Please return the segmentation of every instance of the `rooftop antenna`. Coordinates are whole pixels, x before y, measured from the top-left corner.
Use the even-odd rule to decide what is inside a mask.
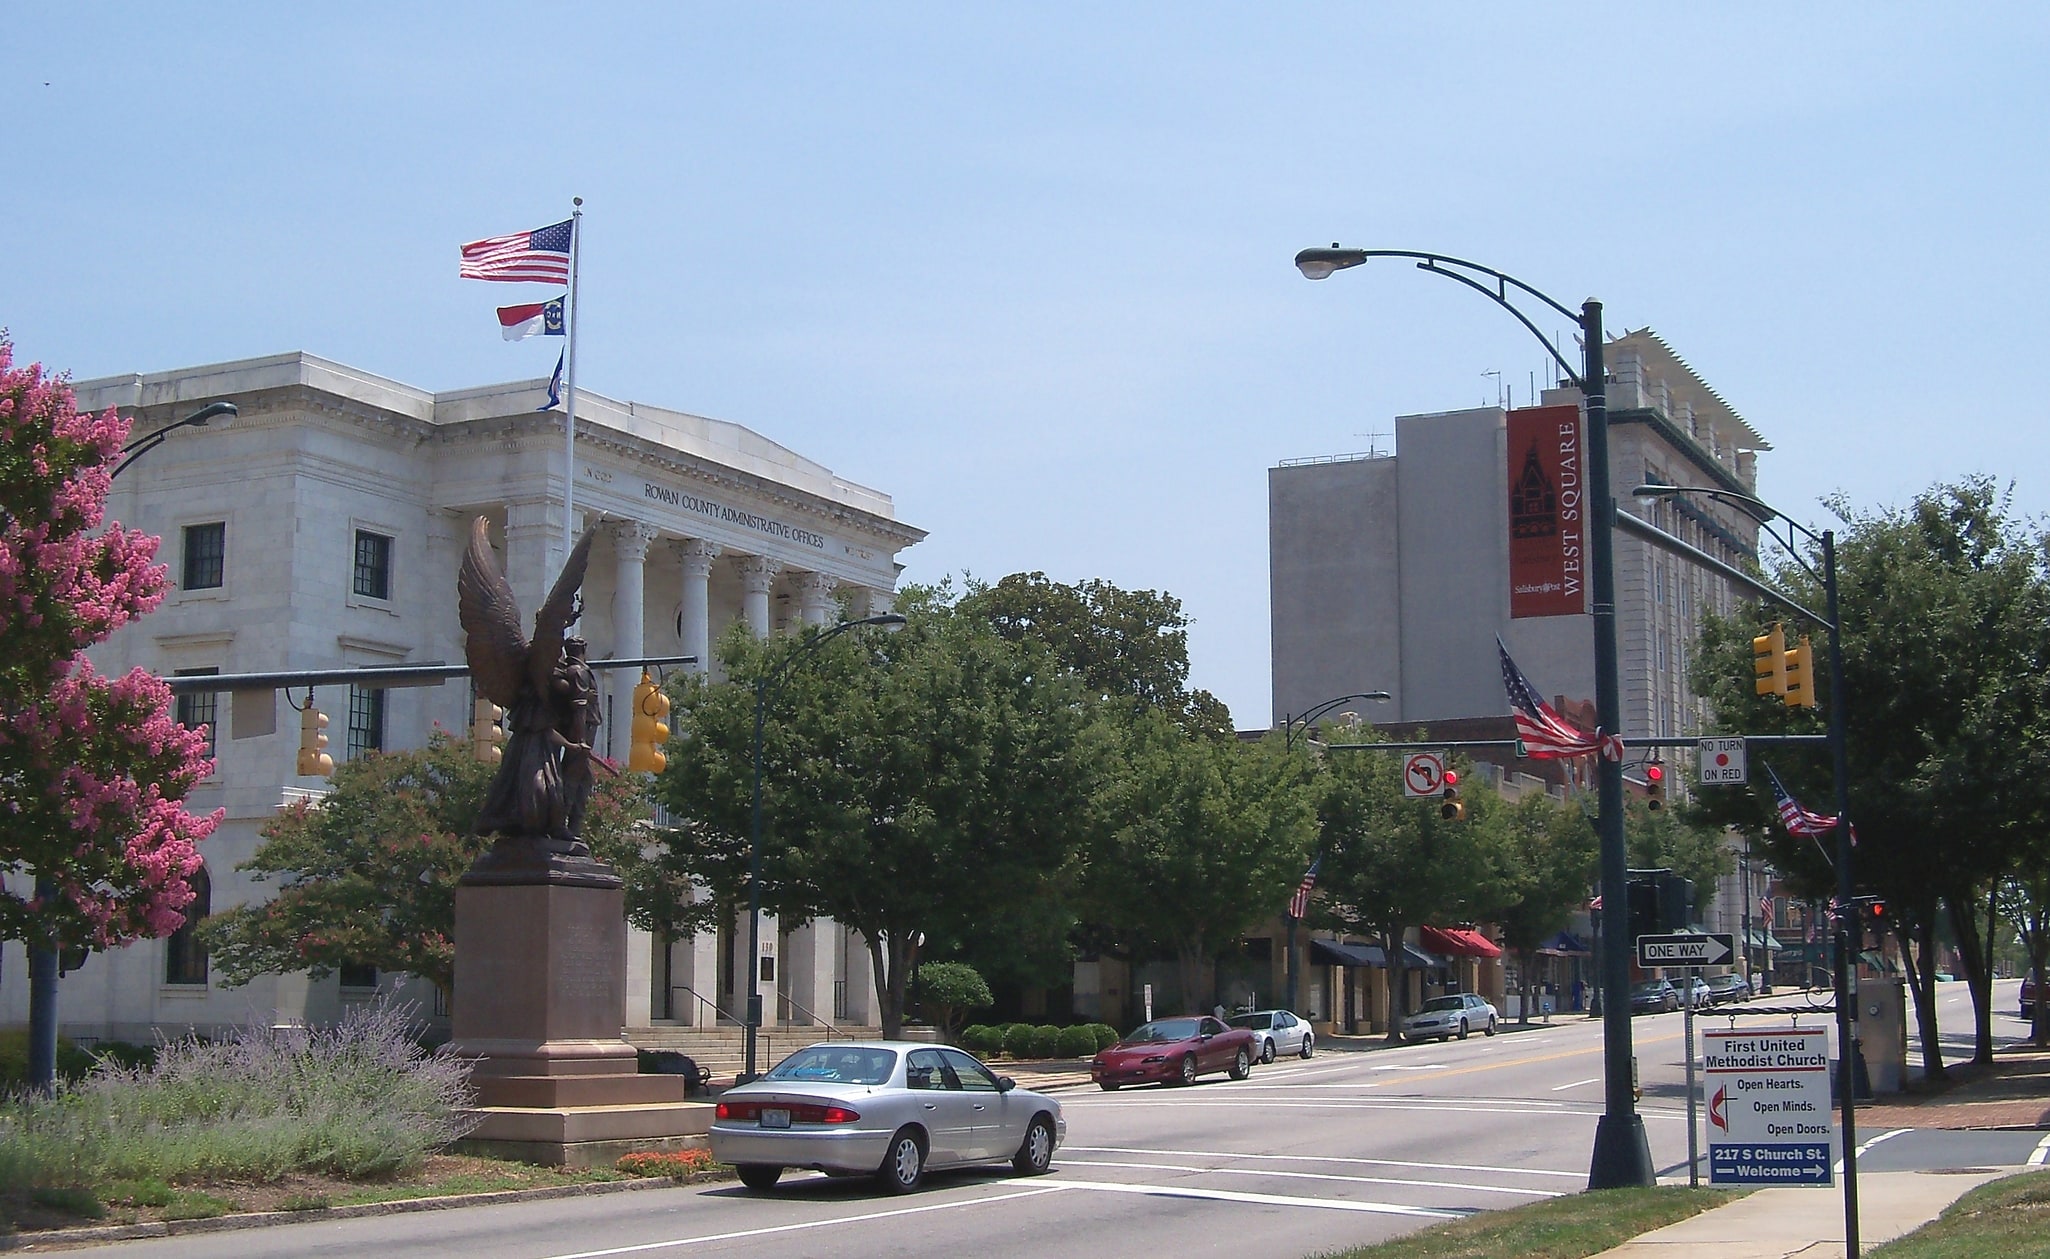
[[[1376,431],[1369,431],[1364,433],[1355,433],[1351,436],[1367,438],[1369,443],[1366,453],[1370,457],[1379,455],[1377,438],[1392,436],[1392,434]]]

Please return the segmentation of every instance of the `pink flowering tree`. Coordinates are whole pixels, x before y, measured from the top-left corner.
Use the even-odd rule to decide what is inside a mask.
[[[96,674],[83,652],[161,603],[168,574],[154,559],[159,539],[103,521],[105,501],[129,425],[112,410],[97,416],[79,414],[65,379],[45,375],[39,363],[17,369],[10,340],[0,331],[0,866],[9,870],[0,889],[0,936],[48,947],[107,947],[175,932],[193,895],[187,880],[201,863],[196,845],[218,825],[222,814],[193,815],[180,802],[211,769],[204,735],[174,722],[167,685],[139,668],[117,678]]]

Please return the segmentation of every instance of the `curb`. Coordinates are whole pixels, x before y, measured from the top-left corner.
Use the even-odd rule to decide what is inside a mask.
[[[456,1209],[467,1207],[663,1189],[733,1179],[729,1174],[703,1173],[681,1182],[661,1177],[418,1198],[292,1211],[251,1212],[198,1219],[34,1231],[0,1236],[0,1250],[22,1250],[44,1245],[107,1242],[232,1231],[319,1220],[349,1219]]]

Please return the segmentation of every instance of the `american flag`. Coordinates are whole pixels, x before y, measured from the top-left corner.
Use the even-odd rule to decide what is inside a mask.
[[[1833,832],[1838,820],[1835,815],[1821,815],[1804,808],[1786,789],[1768,765],[1767,770],[1774,791],[1777,814],[1784,828],[1792,835],[1812,837],[1827,836]]]
[[[573,219],[543,228],[472,242],[461,246],[461,278],[492,281],[568,283]]]
[[[1289,903],[1287,916],[1299,920],[1305,917],[1311,893],[1321,866],[1321,854],[1319,854],[1309,866],[1296,889]]]
[[[1768,921],[1772,920],[1774,900],[1772,896],[1767,895],[1760,898],[1759,905],[1762,916]]]
[[[1565,721],[1536,691],[1517,667],[1498,636],[1497,640],[1503,678],[1523,756],[1533,759],[1562,759],[1594,754],[1600,747],[1599,735],[1588,733]]]

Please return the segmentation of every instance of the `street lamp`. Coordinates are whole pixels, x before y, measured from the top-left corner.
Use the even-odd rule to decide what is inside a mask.
[[[880,626],[894,632],[906,624],[905,616],[895,613],[886,613],[860,619],[840,622],[804,640],[774,668],[755,679],[756,701],[752,748],[752,803],[750,839],[748,995],[745,1028],[745,1069],[741,1084],[757,1077],[757,1035],[763,1020],[759,947],[761,912],[762,819],[762,753],[765,717],[769,703],[796,664],[830,639],[862,626]]]
[[[26,1083],[32,1088],[47,1089],[54,1085],[58,1036],[57,996],[62,967],[58,951],[46,942],[29,950],[30,1020]],[[236,404],[218,400],[189,415],[122,447],[123,460],[108,474],[111,482],[143,455],[161,445],[173,430],[204,425],[215,416],[239,414]],[[54,881],[43,875],[35,879],[35,896],[41,905],[52,902],[60,893]]]
[[[1852,913],[1855,891],[1852,867],[1853,844],[1848,816],[1848,773],[1846,739],[1846,695],[1844,690],[1834,531],[1826,529],[1818,534],[1780,510],[1751,495],[1727,489],[1646,484],[1635,487],[1634,496],[1649,499],[1701,494],[1745,506],[1797,564],[1824,584],[1825,606],[1821,619],[1829,639],[1830,706],[1828,725],[1836,814],[1834,830],[1837,903],[1835,942],[1837,957],[1834,980],[1839,1055],[1838,1078],[1842,1131],[1847,1254],[1858,1254],[1854,1072],[1858,1048],[1854,1033],[1855,1012],[1850,976],[1856,953],[1850,946],[1850,931],[1859,930]],[[1779,537],[1766,523],[1774,517],[1821,549],[1822,573],[1816,574],[1791,543],[1791,537]],[[1781,598],[1798,612],[1813,619],[1813,613]]]
[[[1301,728],[1306,737],[1318,719],[1345,704],[1353,701],[1366,700],[1385,702],[1393,698],[1389,692],[1378,690],[1367,692],[1344,695],[1322,702],[1303,714],[1286,716],[1284,721],[1285,749],[1292,750],[1297,729]]]
[[[1527,284],[1492,268],[1440,254],[1416,251],[1350,249],[1336,245],[1299,251],[1294,263],[1304,276],[1315,281],[1381,256],[1414,260],[1420,269],[1451,279],[1484,295],[1517,319],[1540,343],[1586,400],[1588,501],[1591,507],[1588,552],[1598,733],[1606,737],[1620,734],[1621,712],[1613,569],[1614,504],[1610,487],[1601,302],[1588,298],[1576,312]],[[1597,1126],[1588,1188],[1653,1185],[1655,1178],[1642,1119],[1635,1110],[1629,1001],[1630,951],[1613,945],[1628,938],[1627,852],[1623,823],[1621,750],[1613,757],[1605,752],[1597,758],[1598,810],[1603,933],[1613,944],[1602,956],[1601,989],[1603,1002],[1605,1110]],[[1577,325],[1584,359],[1577,372],[1511,296],[1537,301]]]

